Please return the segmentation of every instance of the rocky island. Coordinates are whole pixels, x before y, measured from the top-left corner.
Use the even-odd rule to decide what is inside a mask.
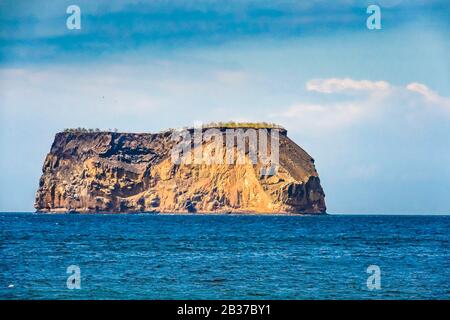
[[[71,213],[125,213],[148,212],[173,213],[272,213],[323,214],[326,210],[323,192],[313,158],[289,138],[285,129],[275,125],[226,123],[206,126],[199,128],[186,128],[181,136],[194,136],[193,140],[183,144],[180,150],[179,139],[174,138],[174,130],[157,133],[137,133],[101,132],[97,130],[72,129],[57,133],[50,151],[46,157],[35,201],[36,212]],[[181,161],[174,160],[174,150],[185,151]],[[190,156],[200,150],[202,157],[198,162]],[[236,132],[243,134],[243,143],[239,145],[239,136]],[[238,162],[233,157],[240,152],[242,156]],[[257,148],[252,148],[252,140],[257,144]],[[207,139],[195,140],[199,136]],[[211,155],[217,161],[210,161]],[[209,156],[205,158],[205,149]]]

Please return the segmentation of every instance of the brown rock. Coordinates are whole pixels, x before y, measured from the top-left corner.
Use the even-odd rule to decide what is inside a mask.
[[[202,213],[218,212],[225,213],[297,213],[320,214],[326,211],[324,195],[319,178],[314,166],[314,160],[302,149],[287,137],[287,133],[284,129],[280,134],[279,163],[278,172],[268,176],[261,175],[262,163],[253,164],[248,161],[244,164],[235,165],[221,164],[173,164],[171,157],[171,151],[175,143],[171,138],[171,132],[155,134],[144,133],[140,134],[108,132],[69,132],[57,133],[50,152],[45,159],[42,176],[36,196],[35,207],[38,212],[74,212],[87,213],[102,212],[117,213],[121,212]]]

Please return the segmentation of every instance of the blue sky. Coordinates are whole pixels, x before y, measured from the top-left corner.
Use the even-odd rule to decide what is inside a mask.
[[[291,137],[314,157],[326,195],[327,205],[331,213],[450,213],[450,5],[448,1],[264,1],[173,1],[3,1],[0,5],[0,163],[0,211],[31,211],[44,158],[49,149],[55,133],[67,127],[117,128],[122,131],[155,132],[165,128],[191,125],[198,121],[243,120],[276,122],[286,126]],[[381,5],[382,30],[366,29],[366,6],[373,3]],[[67,30],[66,25],[66,7],[76,3],[81,9],[82,30]]]

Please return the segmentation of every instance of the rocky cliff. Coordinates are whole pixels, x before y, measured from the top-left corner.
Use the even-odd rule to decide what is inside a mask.
[[[279,136],[279,162],[274,172],[266,174],[262,163],[250,163],[248,150],[244,150],[246,162],[239,164],[211,163],[174,163],[171,153],[176,143],[171,132],[154,134],[146,133],[87,132],[73,131],[57,133],[49,154],[46,156],[34,206],[38,212],[78,212],[82,213],[105,212],[111,213],[142,212],[180,213],[184,212],[215,213],[300,213],[317,214],[326,212],[323,192],[313,159],[287,136],[287,131],[281,130]],[[201,142],[192,148],[205,148],[210,142]],[[224,154],[229,151],[224,143]],[[217,128],[224,134],[223,128]]]

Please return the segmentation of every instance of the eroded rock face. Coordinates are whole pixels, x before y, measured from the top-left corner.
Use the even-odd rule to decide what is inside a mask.
[[[277,172],[272,176],[261,175],[262,164],[253,164],[249,161],[243,164],[176,164],[172,161],[171,152],[176,142],[171,140],[171,133],[149,134],[116,133],[110,132],[70,132],[58,133],[43,166],[43,172],[36,196],[35,207],[38,212],[78,212],[83,213],[106,212],[110,213],[145,212],[178,213],[186,212],[209,213],[243,212],[250,213],[297,213],[320,214],[326,211],[324,195],[319,178],[314,166],[314,160],[302,149],[287,137],[286,130],[279,135],[279,164]]]

